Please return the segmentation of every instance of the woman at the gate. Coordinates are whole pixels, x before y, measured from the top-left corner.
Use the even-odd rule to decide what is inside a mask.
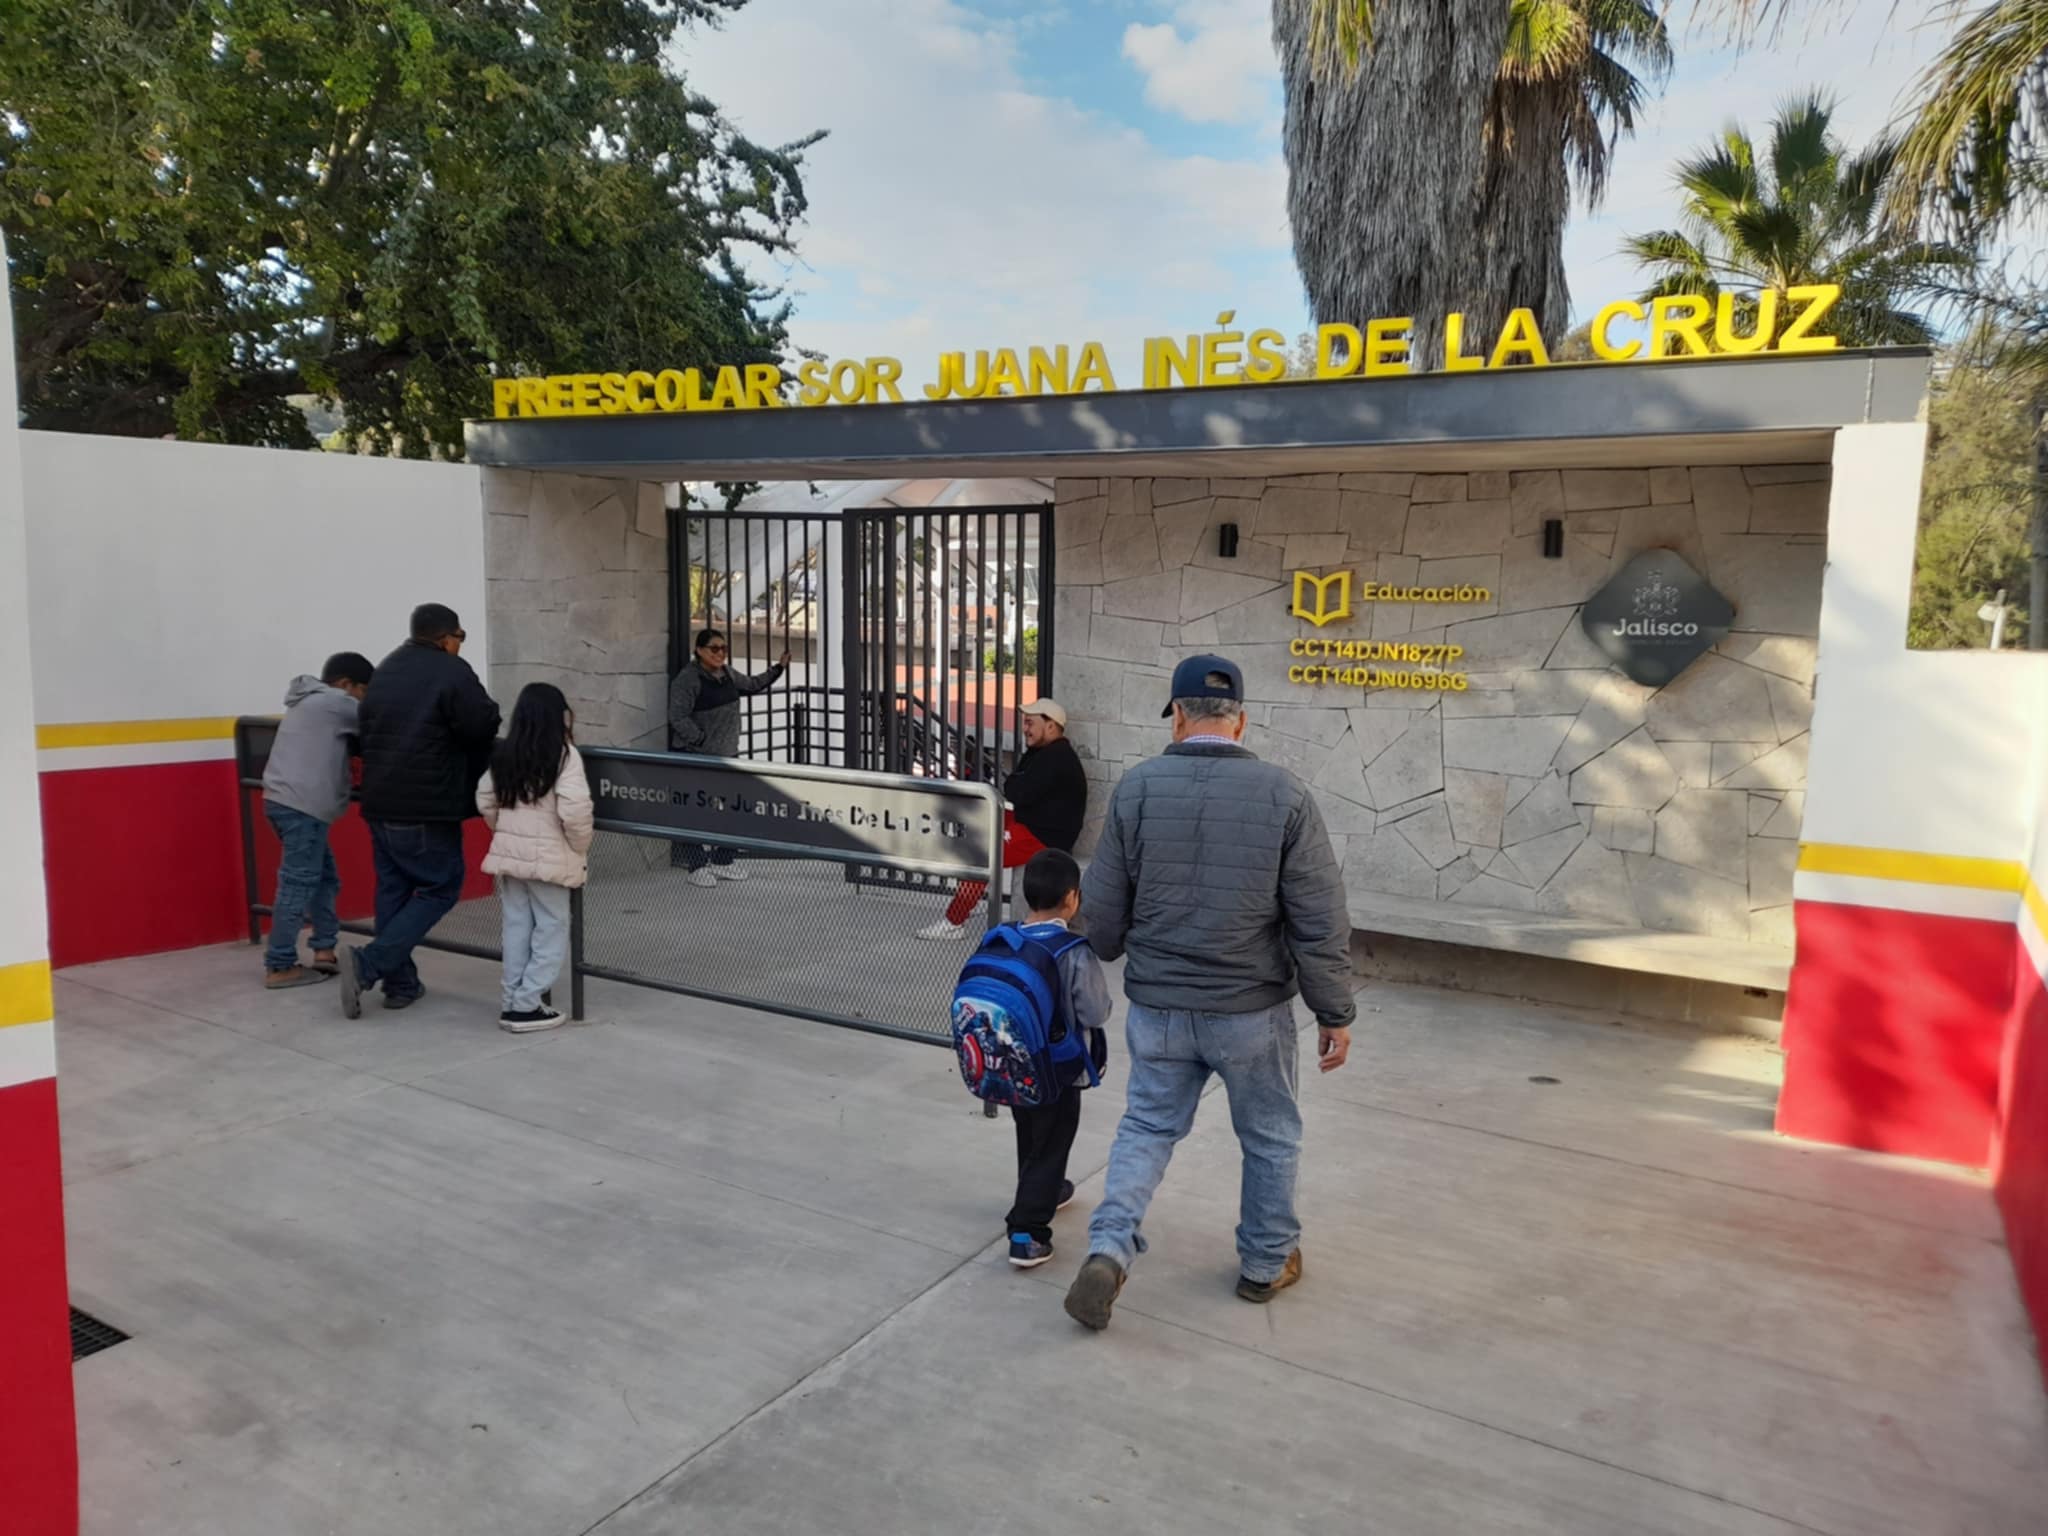
[[[786,650],[769,670],[751,676],[729,667],[729,643],[723,631],[707,627],[695,635],[693,658],[673,678],[669,693],[669,738],[671,751],[726,757],[738,757],[741,699],[767,691],[783,677],[791,658]],[[733,849],[692,844],[675,846],[671,860],[688,868],[691,884],[712,889],[720,880],[737,881],[748,878]]]
[[[1067,716],[1063,707],[1048,697],[1023,706],[1023,733],[1027,748],[1003,783],[1005,799],[1003,868],[1019,868],[1047,847],[1071,853],[1082,829],[1086,815],[1087,776],[1075,750],[1065,735]],[[966,936],[968,919],[988,890],[985,882],[972,881],[961,884],[944,916],[918,932],[920,939],[939,941]]]

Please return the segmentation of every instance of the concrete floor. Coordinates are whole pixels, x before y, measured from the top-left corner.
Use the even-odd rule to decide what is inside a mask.
[[[226,948],[88,968],[61,977],[58,1001],[74,1299],[135,1336],[77,1368],[87,1536],[675,1536],[679,1533],[1372,1532],[1375,1536],[1819,1532],[1845,1536],[2039,1536],[2048,1506],[2048,1413],[1994,1214],[1981,1181],[1949,1170],[1778,1142],[1768,1131],[1778,1058],[1763,1044],[1619,1027],[1599,1016],[1391,986],[1370,992],[1350,1068],[1307,1085],[1305,1284],[1261,1310],[1232,1297],[1236,1156],[1222,1104],[1206,1106],[1147,1223],[1153,1242],[1105,1336],[1083,1335],[1060,1312],[1118,1107],[1114,1085],[1088,1105],[1058,1264],[1020,1277],[1001,1261],[1009,1127],[981,1119],[942,1051],[653,993],[593,984],[592,1025],[518,1040],[494,1028],[491,966],[426,955],[430,999],[407,1014],[341,1021],[330,990],[261,994],[253,951]]]

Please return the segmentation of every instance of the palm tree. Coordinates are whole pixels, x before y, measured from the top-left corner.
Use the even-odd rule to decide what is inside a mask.
[[[1926,24],[1957,27],[1948,44],[1917,83],[1892,188],[1892,216],[1902,224],[1928,219],[1948,229],[1990,230],[2048,189],[2041,160],[2043,127],[2048,121],[2048,0],[1930,0]],[[1724,16],[1744,41],[1770,31],[1803,12],[1818,18],[1834,0],[1695,0],[1698,11]],[[1369,43],[1372,0],[1319,0],[1322,49],[1342,53],[1363,23]]]
[[[1830,133],[1832,107],[1816,95],[1787,103],[1775,117],[1764,154],[1746,131],[1732,125],[1716,145],[1682,162],[1673,179],[1684,195],[1682,228],[1631,237],[1624,248],[1657,278],[1645,298],[1686,292],[1716,297],[1726,288],[1752,300],[1762,292],[1815,283],[1841,284],[1843,294],[1832,329],[1845,345],[1928,344],[1935,334],[1925,315],[1902,306],[1951,271],[1970,266],[1968,255],[1952,247],[1914,242],[1879,217],[1897,164],[1897,141],[1883,138],[1860,155],[1850,155]]]
[[[1645,92],[1641,75],[1668,71],[1671,47],[1655,0],[1320,0],[1274,0],[1274,25],[1287,93],[1286,150],[1296,262],[1318,320],[1345,321],[1396,313],[1415,316],[1415,353],[1425,367],[1440,349],[1443,314],[1462,309],[1483,335],[1516,306],[1534,310],[1550,340],[1562,335],[1570,308],[1560,251],[1574,183],[1591,204],[1602,195],[1616,138],[1632,129]]]

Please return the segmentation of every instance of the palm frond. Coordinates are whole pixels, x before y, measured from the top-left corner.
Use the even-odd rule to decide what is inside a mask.
[[[1902,142],[1890,209],[1897,223],[1927,218],[1989,232],[2012,212],[2015,163],[2039,158],[2048,121],[2048,0],[1995,0],[1963,25],[1917,83],[1921,106]]]
[[[1319,79],[1328,82],[1345,75],[1355,75],[1376,41],[1377,0],[1293,0],[1307,9],[1305,24],[1312,70]]]
[[[1646,0],[1581,0],[1581,6],[1596,49],[1626,63],[1630,69],[1640,71],[1659,83],[1668,76],[1675,60],[1663,7]]]
[[[1771,144],[1772,172],[1781,190],[1804,186],[1823,178],[1834,180],[1835,150],[1830,136],[1832,105],[1816,91],[1784,102],[1774,117]]]
[[[1579,70],[1590,49],[1590,34],[1585,16],[1568,0],[1510,0],[1509,25],[1500,69],[1504,80],[1524,82],[1560,79]]]

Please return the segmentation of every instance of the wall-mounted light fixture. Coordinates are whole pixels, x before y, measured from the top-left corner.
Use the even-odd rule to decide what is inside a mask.
[[[1544,520],[1542,539],[1542,556],[1547,559],[1557,559],[1562,557],[1564,550],[1564,526],[1561,519],[1553,518]]]
[[[1237,558],[1239,539],[1239,526],[1234,523],[1225,523],[1218,526],[1218,558],[1231,559]]]

